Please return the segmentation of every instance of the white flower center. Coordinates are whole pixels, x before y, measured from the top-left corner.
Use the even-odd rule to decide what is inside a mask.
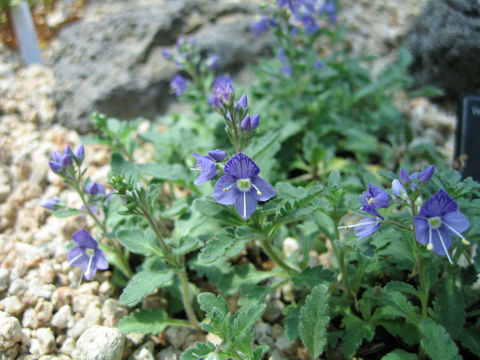
[[[441,217],[433,217],[428,219],[429,224],[432,229],[436,229],[440,227],[442,225],[442,221]]]
[[[250,190],[252,186],[251,182],[249,178],[245,179],[239,179],[236,181],[237,187],[239,191],[246,192],[250,191]]]

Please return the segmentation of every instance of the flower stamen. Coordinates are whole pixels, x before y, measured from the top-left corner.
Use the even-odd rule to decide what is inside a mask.
[[[225,188],[223,188],[223,192],[227,192],[235,183],[232,183],[232,184]]]
[[[440,231],[438,229],[436,230],[438,234],[443,248],[450,263],[451,264],[453,264],[453,262],[451,258],[447,248],[446,247],[442,236]]]
[[[254,187],[257,192],[257,195],[261,196],[262,194],[262,193],[257,186],[252,183],[251,185]]]
[[[470,245],[470,242],[463,237],[463,235],[462,235],[452,227],[449,225],[445,223],[443,223],[446,227],[452,231],[461,238],[463,244],[468,245]]]

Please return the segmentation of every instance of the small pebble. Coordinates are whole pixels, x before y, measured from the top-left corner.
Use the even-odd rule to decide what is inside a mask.
[[[77,342],[75,351],[73,355],[74,358],[85,359],[119,360],[121,360],[124,346],[124,336],[116,329],[97,325],[90,328],[81,335]]]
[[[18,319],[0,310],[0,351],[2,352],[14,346],[18,342],[22,339],[22,328],[20,323]]]

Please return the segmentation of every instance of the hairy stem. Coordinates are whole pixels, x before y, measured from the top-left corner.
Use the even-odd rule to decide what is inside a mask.
[[[203,330],[196,316],[190,301],[190,298],[188,286],[188,281],[186,273],[183,271],[178,271],[177,274],[182,284],[182,291],[185,310],[188,318],[193,325],[198,329],[203,331]]]
[[[280,267],[290,273],[298,274],[300,272],[286,263],[276,254],[269,241],[267,238],[261,238],[260,240],[262,247],[262,248],[272,261]]]

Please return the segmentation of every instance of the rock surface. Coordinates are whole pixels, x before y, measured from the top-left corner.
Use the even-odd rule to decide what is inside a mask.
[[[67,26],[59,35],[59,46],[51,60],[56,79],[55,96],[58,120],[67,127],[82,131],[89,129],[89,118],[95,110],[114,117],[129,119],[141,116],[152,118],[164,111],[169,100],[169,84],[177,69],[161,55],[162,48],[173,46],[177,38],[183,34],[198,38],[198,48],[204,53],[221,54],[220,70],[236,71],[260,55],[265,53],[268,37],[254,38],[249,29],[259,2],[252,0],[242,2],[205,0],[170,0],[138,1],[110,0],[106,2],[92,2],[83,21]]]
[[[474,92],[480,90],[480,64],[477,59],[480,52],[480,3],[476,0],[430,0],[405,37],[405,45],[412,53],[414,60],[410,68],[419,85],[435,85],[444,90],[446,95],[456,101],[461,92]]]
[[[100,360],[121,360],[122,358],[124,342],[124,337],[117,329],[96,325],[84,332],[77,342],[74,357],[83,360],[97,359]]]

